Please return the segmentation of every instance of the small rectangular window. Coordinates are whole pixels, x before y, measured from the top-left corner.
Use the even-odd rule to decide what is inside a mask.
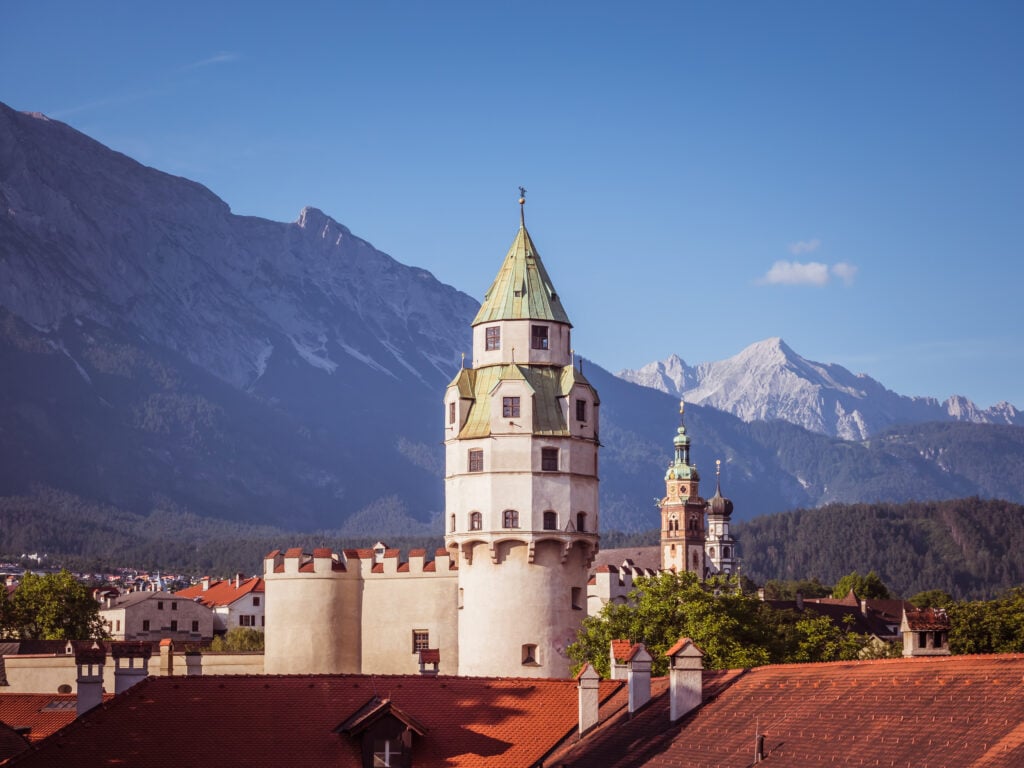
[[[412,635],[412,649],[414,653],[418,653],[420,651],[429,649],[430,645],[429,640],[429,631],[420,629],[421,630],[413,630]]]
[[[520,397],[516,396],[503,398],[503,417],[508,418],[516,418],[520,417]]]
[[[557,448],[542,448],[542,471],[558,471],[558,454],[559,452]]]
[[[245,627],[251,627],[255,626],[255,615],[239,615],[239,625]]]
[[[121,622],[118,618],[115,623],[116,624],[115,631],[120,632],[121,626]]]
[[[524,644],[522,647],[522,664],[524,665],[539,666],[537,647],[535,644]]]
[[[483,449],[470,449],[468,452],[468,472],[483,472]]]
[[[150,630],[150,620],[147,619],[142,621],[142,631],[147,632]]]
[[[548,330],[548,326],[542,326],[537,325],[532,326],[531,339],[531,345],[533,349],[542,350],[547,350],[549,347]]]
[[[260,606],[261,602],[261,598],[258,596],[253,596],[253,606],[256,607]]]
[[[177,620],[172,620],[170,623],[170,631],[175,632],[178,628],[178,624]]]
[[[157,604],[157,609],[159,610],[163,610],[164,606],[164,605],[163,601],[158,601]]]
[[[178,610],[178,605],[176,601],[172,601],[171,604],[171,610],[176,611]]]
[[[454,424],[456,419],[456,403],[453,401],[449,403],[448,414],[448,424]]]
[[[458,609],[464,608],[464,590],[461,586],[458,590],[458,601],[457,605]]]
[[[506,528],[519,528],[519,515],[518,511],[509,509],[504,511],[503,516],[503,526]]]
[[[584,422],[587,420],[586,413],[586,401],[581,399],[576,399],[576,420],[580,422]]]
[[[199,632],[199,621],[194,619],[191,623],[191,630],[194,634]]]
[[[470,523],[469,527],[471,531],[477,531],[482,530],[482,516],[479,511],[475,511],[470,514]]]
[[[575,610],[582,610],[582,589],[579,587],[571,587],[571,607]]]
[[[486,328],[485,333],[486,340],[485,343],[485,347],[486,351],[495,351],[500,349],[500,327],[495,326]]]

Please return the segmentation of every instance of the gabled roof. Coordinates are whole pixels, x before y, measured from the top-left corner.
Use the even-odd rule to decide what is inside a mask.
[[[412,764],[418,768],[495,768],[533,766],[578,725],[577,682],[569,680],[474,678],[436,676],[285,675],[281,676],[229,676],[151,677],[89,712],[41,744],[17,758],[16,766],[83,768],[118,765],[158,768],[231,768],[255,765],[361,767],[360,739],[335,732],[337,727],[362,709],[378,692],[425,731],[413,741]],[[599,698],[604,703],[623,686],[619,681],[601,681]]]
[[[709,691],[706,671],[703,705],[671,725],[669,721],[669,697],[665,686],[652,682],[652,701],[632,717],[611,718],[547,765],[612,768],[643,768],[749,766],[753,761],[756,734],[765,734],[765,766],[975,766],[989,768],[1014,768],[1024,764],[1024,654],[989,656],[963,656],[767,666],[736,673],[719,692]]]
[[[571,325],[525,225],[522,224],[504,260],[494,281],[487,292],[472,325],[503,320],[530,319],[554,321]]]
[[[29,728],[27,735],[29,742],[37,742],[71,723],[77,716],[77,696],[73,694],[0,693],[0,721],[16,729]],[[109,700],[113,696],[106,694],[104,700]]]
[[[948,631],[951,627],[950,620],[945,610],[941,608],[925,608],[921,609],[905,609],[906,628],[913,631]]]
[[[226,606],[251,593],[265,593],[265,583],[261,577],[253,577],[237,582],[233,580],[223,580],[211,581],[208,589],[203,590],[202,582],[173,593],[177,597],[192,599],[198,598],[200,603],[209,607]],[[316,551],[313,556],[317,556]]]
[[[427,732],[427,728],[405,712],[393,704],[390,699],[382,699],[375,695],[370,701],[337,727],[335,731],[355,735],[359,735],[383,717],[390,717],[400,722],[419,736],[423,736]]]
[[[534,435],[571,436],[560,398],[564,397],[562,384],[565,369],[542,366],[530,366],[510,364],[488,366],[471,371],[467,370],[456,378],[462,388],[462,381],[471,384],[473,401],[465,423],[459,433],[460,439],[490,436],[492,391],[503,380],[523,380],[533,392],[533,422],[530,428]]]

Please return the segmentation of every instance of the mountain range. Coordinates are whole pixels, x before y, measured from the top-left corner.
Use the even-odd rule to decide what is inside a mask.
[[[291,224],[235,215],[226,203],[197,183],[143,166],[57,121],[0,106],[0,497],[5,515],[22,504],[37,516],[46,498],[76,499],[144,521],[199,517],[292,531],[330,530],[359,537],[440,533],[443,496],[442,394],[470,347],[470,323],[479,305],[473,298],[378,250],[314,207],[305,208]],[[749,420],[695,398],[685,417],[708,496],[713,492],[713,460],[723,458],[722,489],[736,502],[736,519],[827,502],[994,496],[1024,502],[1024,430],[1012,425],[928,421],[861,434],[856,442],[785,421]],[[588,360],[581,364],[602,397],[602,527],[640,531],[654,526],[678,417],[675,395],[630,382]],[[496,233],[492,258],[496,269],[513,233]],[[842,368],[824,366],[838,382]]]
[[[854,374],[842,366],[811,361],[797,354],[781,338],[771,338],[750,345],[735,356],[719,361],[690,366],[676,354],[638,369],[620,371],[618,375],[623,379],[730,413],[747,422],[781,419],[815,432],[850,440],[863,440],[892,426],[933,421],[958,421],[974,423],[1024,425],[1024,414],[1005,400],[987,409],[980,409],[966,397],[955,395],[942,402],[930,397],[905,396],[895,393],[865,374]]]

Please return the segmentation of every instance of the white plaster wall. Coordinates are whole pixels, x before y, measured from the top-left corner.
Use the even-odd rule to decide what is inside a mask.
[[[482,543],[473,547],[472,562],[460,561],[459,583],[463,590],[463,605],[459,619],[459,675],[568,678],[572,662],[565,653],[586,614],[585,603],[579,611],[572,608],[571,587],[578,587],[586,600],[588,571],[583,552],[579,546],[573,547],[565,564],[561,563],[562,547],[558,542],[544,541],[536,543],[535,563],[528,563],[528,545],[518,542],[503,542],[496,545],[500,562],[492,562],[488,546]],[[522,662],[523,644],[537,644],[539,657],[537,666],[525,666]]]
[[[273,560],[268,560],[265,575],[266,614],[264,667],[267,674],[316,674],[359,673],[361,665],[361,636],[360,625],[362,605],[361,582],[357,573],[331,571],[329,563],[318,562],[318,573],[298,573],[298,558],[284,558],[286,573],[272,573]]]
[[[490,365],[503,364],[514,362],[522,364],[565,366],[571,364],[571,332],[569,326],[560,323],[538,320],[505,320],[477,325],[473,329],[473,367],[478,368]],[[531,349],[533,325],[546,325],[548,329],[549,348],[545,350]],[[501,327],[501,349],[490,351],[486,351],[486,328],[495,326]]]
[[[457,674],[459,659],[458,636],[458,571],[449,571],[444,573],[425,572],[421,575],[404,572],[393,574],[370,574],[363,586],[362,649],[362,673],[367,674],[419,674],[418,654],[412,651],[413,630],[425,630],[429,632],[430,647],[441,652],[440,674]]]

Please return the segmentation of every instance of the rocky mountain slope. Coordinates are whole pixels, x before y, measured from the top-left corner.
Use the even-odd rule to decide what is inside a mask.
[[[293,224],[233,215],[226,204],[201,185],[147,168],[58,122],[0,107],[0,495],[9,513],[35,519],[48,498],[70,499],[65,506],[119,510],[136,532],[150,521],[203,517],[293,531],[327,529],[359,537],[439,532],[443,500],[440,396],[470,345],[469,324],[479,304],[420,269],[400,264],[316,209],[306,208]],[[737,503],[737,518],[832,501],[953,497],[979,493],[1024,500],[1024,429],[951,423],[952,432],[935,433],[926,426],[860,443],[843,442],[784,422],[747,422],[716,408],[693,406],[686,415],[709,496],[714,458],[724,458],[723,488]],[[585,371],[602,396],[602,524],[605,529],[645,530],[658,520],[652,499],[664,493],[663,474],[676,424],[676,397],[616,378],[588,360]],[[39,547],[69,552],[85,546],[63,526],[38,521]],[[497,232],[491,258],[497,269],[508,242]]]
[[[983,410],[963,396],[955,395],[943,402],[929,397],[909,397],[895,393],[865,374],[854,374],[839,365],[814,362],[800,356],[779,338],[771,338],[748,346],[733,358],[691,366],[674,354],[665,360],[651,363],[637,370],[623,370],[618,375],[626,380],[685,398],[689,402],[710,406],[729,412],[748,422],[781,419],[818,433],[859,441],[894,425],[939,421],[1024,425],[1024,414],[1005,401]]]

